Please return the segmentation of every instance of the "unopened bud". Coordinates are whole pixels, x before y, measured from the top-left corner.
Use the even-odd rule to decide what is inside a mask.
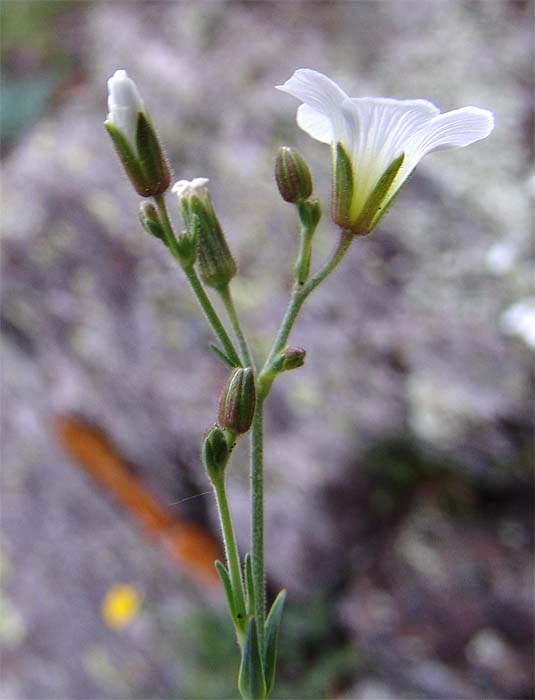
[[[301,367],[305,364],[306,351],[302,348],[294,346],[288,346],[278,354],[275,360],[276,365],[279,372],[291,370]]]
[[[112,140],[126,172],[137,192],[144,197],[150,197],[164,193],[170,185],[170,171],[154,128],[149,118],[143,101],[135,84],[124,70],[119,70],[108,80],[108,116],[104,124]]]
[[[210,480],[214,483],[222,477],[229,458],[229,449],[225,435],[222,429],[217,425],[213,425],[205,434],[202,445],[201,452],[202,460]]]
[[[206,178],[195,178],[192,182],[184,180],[176,182],[172,189],[178,196],[180,207],[184,221],[190,232],[194,232],[198,239],[197,250],[197,259],[201,276],[207,286],[218,288],[228,285],[237,272],[236,264],[227,244],[224,234],[214,210],[206,184],[209,182]]]
[[[311,173],[304,159],[296,149],[284,146],[279,149],[275,165],[275,177],[281,195],[285,201],[292,203],[297,203],[305,200],[311,195],[313,188]]]
[[[139,219],[144,229],[150,234],[166,243],[165,237],[159,216],[155,206],[148,202],[145,201],[140,203],[139,212]]]
[[[251,367],[235,369],[230,378],[220,400],[219,417],[220,425],[239,434],[246,433],[252,425],[255,409],[256,395],[254,373]]]

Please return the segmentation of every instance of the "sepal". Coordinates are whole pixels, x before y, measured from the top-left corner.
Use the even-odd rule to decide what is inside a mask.
[[[149,196],[155,196],[163,193],[169,188],[171,177],[170,171],[155,131],[151,123],[144,112],[139,112],[137,117],[136,138],[136,146],[140,164],[144,177]]]
[[[391,186],[403,163],[405,156],[404,152],[393,161],[380,178],[366,202],[362,212],[353,228],[354,232],[361,235],[366,235],[371,232],[387,209],[393,198],[388,196]]]
[[[207,286],[218,288],[228,285],[237,272],[237,266],[229,248],[222,229],[211,204],[209,208],[198,196],[193,196],[190,201],[188,214],[192,224],[198,227],[198,264],[201,277]],[[196,224],[192,223],[196,220]]]
[[[109,134],[126,173],[138,194],[144,197],[151,197],[151,192],[147,184],[141,165],[137,156],[124,135],[110,120],[105,120],[104,125]]]
[[[343,229],[346,230],[351,228],[351,223],[350,212],[354,186],[352,166],[351,161],[343,145],[339,141],[333,149],[333,156],[334,160],[333,167],[332,196],[332,218],[335,223]]]
[[[159,215],[155,206],[151,203],[144,201],[140,203],[139,212],[139,219],[144,229],[151,235],[161,240],[166,246],[167,243]]]

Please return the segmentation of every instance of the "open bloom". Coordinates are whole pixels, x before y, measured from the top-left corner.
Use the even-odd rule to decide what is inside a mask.
[[[333,147],[334,166],[333,175],[333,218],[338,225],[355,233],[366,234],[372,230],[420,160],[431,151],[465,146],[488,136],[495,126],[492,112],[471,106],[441,114],[438,108],[427,100],[400,100],[385,98],[351,98],[331,79],[319,72],[309,69],[299,69],[283,84],[277,88],[303,101],[297,112],[297,124],[312,137]]]
[[[157,136],[137,87],[125,70],[117,70],[108,81],[108,114],[105,125],[125,170],[136,190],[142,196],[147,197],[159,195],[168,189],[170,182],[170,172]]]

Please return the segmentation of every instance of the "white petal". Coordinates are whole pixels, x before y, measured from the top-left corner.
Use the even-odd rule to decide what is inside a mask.
[[[145,110],[144,104],[136,85],[128,76],[126,70],[117,70],[114,74],[108,81],[108,106],[109,112],[108,119],[123,132],[129,142],[133,144],[135,140],[135,132],[138,113]]]
[[[310,135],[313,138],[323,143],[332,143],[333,139],[333,132],[331,120],[327,117],[306,104],[301,104],[297,111],[297,122],[300,128]]]
[[[279,90],[286,92],[300,100],[322,116],[330,121],[332,125],[332,137],[340,141],[343,128],[343,119],[341,113],[341,105],[347,97],[346,93],[333,81],[322,73],[309,69],[299,69],[282,86],[276,86]],[[309,132],[307,128],[302,127],[316,139],[316,132],[322,136],[319,140],[325,142],[326,130],[325,125],[321,128],[312,126],[314,133]],[[310,124],[310,111],[307,116]]]
[[[422,156],[432,151],[465,146],[487,137],[493,131],[495,123],[493,114],[487,110],[469,106],[436,116],[419,134],[415,135],[414,139],[419,141],[419,147],[422,152]]]
[[[171,191],[177,195],[179,199],[185,196],[199,195],[203,195],[209,180],[208,178],[197,177],[191,181],[183,179],[176,182],[173,186]]]

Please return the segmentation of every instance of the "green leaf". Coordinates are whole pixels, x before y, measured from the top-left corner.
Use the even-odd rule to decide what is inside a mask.
[[[237,620],[236,613],[236,609],[232,587],[229,574],[226,568],[222,562],[217,559],[214,564],[222,582],[226,594],[229,610],[232,618],[235,624]]]
[[[243,650],[239,673],[238,683],[240,692],[244,700],[265,700],[266,696],[266,688],[263,665],[259,648],[256,619],[251,617],[248,624],[245,644]]]
[[[219,347],[212,343],[209,346],[212,350],[225,364],[231,368],[235,368],[239,366],[239,365],[232,361]]]
[[[255,604],[254,582],[252,570],[252,562],[250,554],[248,553],[244,557],[245,582],[247,598],[247,615],[250,616],[254,614]]]
[[[277,596],[272,606],[266,621],[265,630],[265,648],[264,653],[266,689],[266,697],[269,697],[274,685],[277,655],[278,634],[287,592],[283,589]]]
[[[144,175],[147,186],[150,190],[150,195],[155,196],[164,192],[168,189],[170,182],[170,173],[157,136],[155,131],[151,123],[143,112],[138,113],[136,132],[136,147],[138,152],[140,164]]]
[[[356,232],[365,235],[371,232],[374,226],[380,218],[381,210],[386,208],[391,200],[385,203],[385,199],[394,180],[405,158],[405,154],[403,153],[395,159],[394,159],[377,183],[374,189],[367,200],[355,226]]]
[[[112,140],[118,155],[127,174],[138,194],[144,197],[151,196],[150,188],[147,187],[144,174],[137,156],[124,135],[114,124],[107,120],[104,125]]]

